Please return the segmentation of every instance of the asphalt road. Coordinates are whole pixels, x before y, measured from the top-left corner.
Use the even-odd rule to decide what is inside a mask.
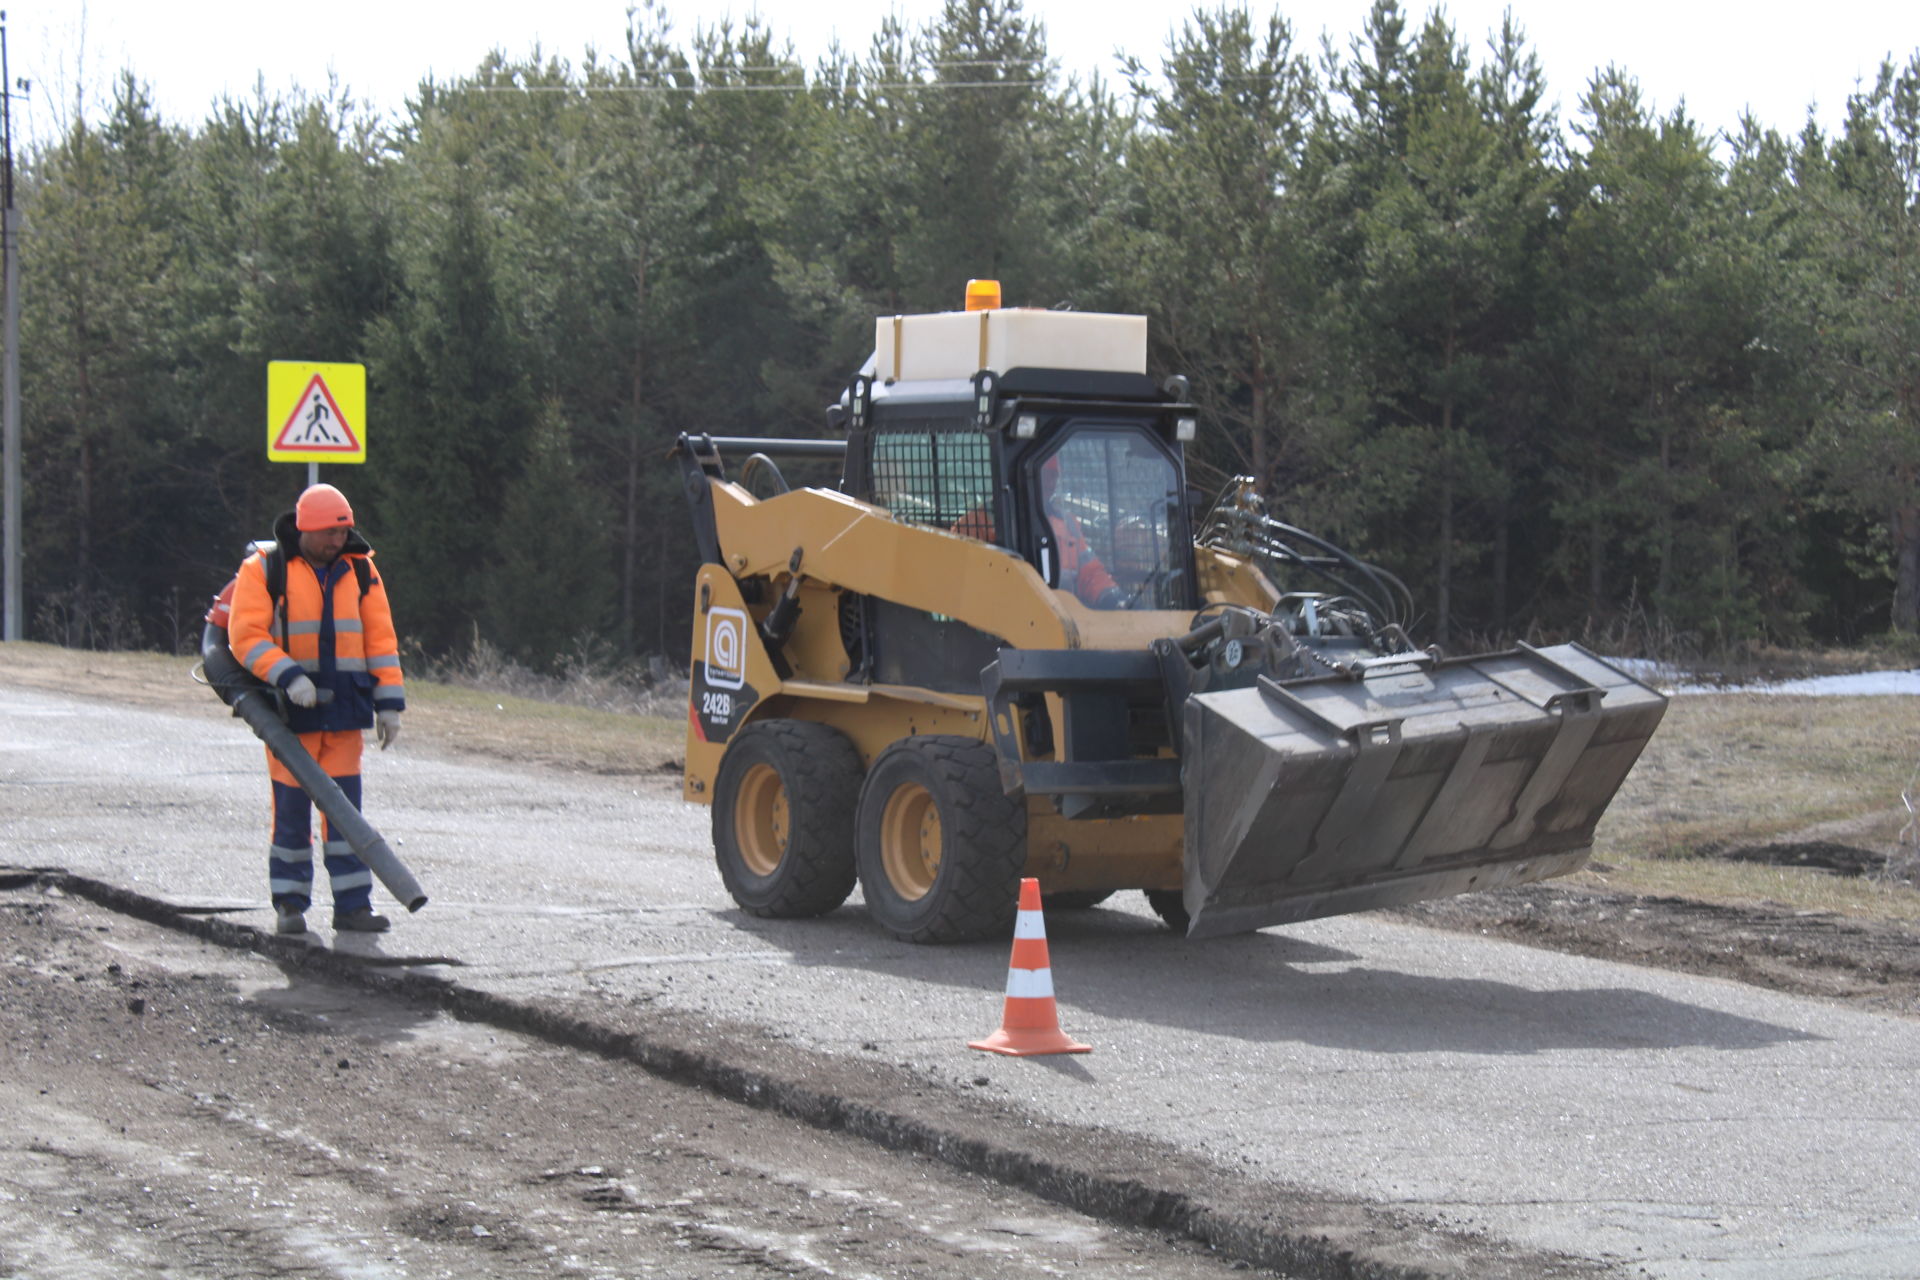
[[[1246,1176],[1396,1213],[1461,1237],[1592,1262],[1606,1275],[1667,1277],[1912,1277],[1920,1266],[1920,1023],[1686,975],[1620,966],[1359,915],[1193,944],[1165,933],[1134,894],[1093,912],[1049,914],[1047,928],[1063,1027],[1094,1054],[1012,1061],[965,1047],[998,1024],[1007,946],[913,947],[883,936],[855,901],[820,921],[767,922],[734,911],[710,862],[706,813],[657,781],[515,770],[429,758],[403,745],[367,758],[368,815],[422,881],[432,901],[385,938],[347,943],[504,997],[678,1013],[756,1027],[772,1043],[906,1070],[932,1090],[962,1093],[1008,1112],[1153,1140]],[[260,745],[210,699],[204,718],[129,710],[9,688],[0,663],[0,864],[64,869],[267,929],[264,866],[268,805]]]

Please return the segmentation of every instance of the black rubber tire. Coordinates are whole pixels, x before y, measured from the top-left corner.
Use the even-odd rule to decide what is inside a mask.
[[[959,736],[929,735],[902,739],[879,754],[860,794],[855,845],[859,878],[868,909],[877,922],[898,938],[915,943],[948,943],[990,938],[1010,939],[1018,905],[1019,882],[1026,855],[1025,803],[1008,798],[1001,785],[996,752],[991,746]]]
[[[1043,894],[1043,908],[1051,910],[1082,910],[1094,908],[1112,896],[1115,890],[1069,890]]]
[[[1143,891],[1149,904],[1170,930],[1184,936],[1190,924],[1190,917],[1185,907],[1182,890],[1149,890]]]
[[[864,769],[858,753],[847,736],[828,726],[808,721],[774,719],[750,723],[728,744],[716,776],[712,809],[713,843],[722,880],[736,903],[752,915],[779,918],[810,917],[833,910],[845,901],[856,884],[853,819]]]

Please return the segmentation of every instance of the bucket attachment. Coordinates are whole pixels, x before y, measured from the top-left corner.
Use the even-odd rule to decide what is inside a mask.
[[[1589,859],[1595,826],[1662,719],[1667,699],[1575,644],[1436,661],[1421,655],[1367,663],[1366,674],[1276,682],[1263,676],[1256,687],[1194,694],[1184,708],[1184,903],[1194,938],[1546,879],[1578,870]]]

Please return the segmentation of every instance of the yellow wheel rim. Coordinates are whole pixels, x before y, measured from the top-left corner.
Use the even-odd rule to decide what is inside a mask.
[[[938,808],[928,790],[916,783],[906,783],[897,788],[889,797],[882,815],[880,832],[882,863],[889,883],[901,898],[908,901],[918,900],[930,892],[939,872],[943,849],[942,831]]]
[[[764,877],[772,874],[784,856],[790,829],[790,815],[787,791],[777,770],[770,765],[763,763],[752,765],[740,783],[735,809],[735,840],[743,862],[753,875]]]

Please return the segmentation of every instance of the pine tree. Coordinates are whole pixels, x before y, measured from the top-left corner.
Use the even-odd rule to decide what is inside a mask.
[[[1809,137],[1800,157],[1803,183],[1820,223],[1825,288],[1816,296],[1820,329],[1818,356],[1831,381],[1832,395],[1818,419],[1813,443],[1827,494],[1837,506],[1873,522],[1878,531],[1874,548],[1891,583],[1890,624],[1901,633],[1920,632],[1920,53],[1903,68],[1884,62],[1872,88],[1849,98],[1845,130],[1828,148]]]
[[[173,193],[181,138],[157,117],[144,87],[127,74],[120,79],[103,128],[80,122],[30,163],[21,194],[31,251],[26,257],[22,345],[24,500],[24,601],[29,634],[67,644],[114,648],[175,640],[147,622],[168,592],[167,574],[150,538],[170,548],[179,530],[154,528],[149,518],[154,477],[168,477],[184,433],[171,399],[172,373],[167,347],[176,265]]]
[[[1172,37],[1157,76],[1135,61],[1127,71],[1144,116],[1142,134],[1128,153],[1142,230],[1130,275],[1152,314],[1156,350],[1167,366],[1187,375],[1210,426],[1219,426],[1195,451],[1223,479],[1232,474],[1252,475],[1262,492],[1291,509],[1326,442],[1330,266],[1315,224],[1315,195],[1306,169],[1308,136],[1322,107],[1319,85],[1307,60],[1294,49],[1292,28],[1276,16],[1258,31],[1244,10],[1197,13]]]

